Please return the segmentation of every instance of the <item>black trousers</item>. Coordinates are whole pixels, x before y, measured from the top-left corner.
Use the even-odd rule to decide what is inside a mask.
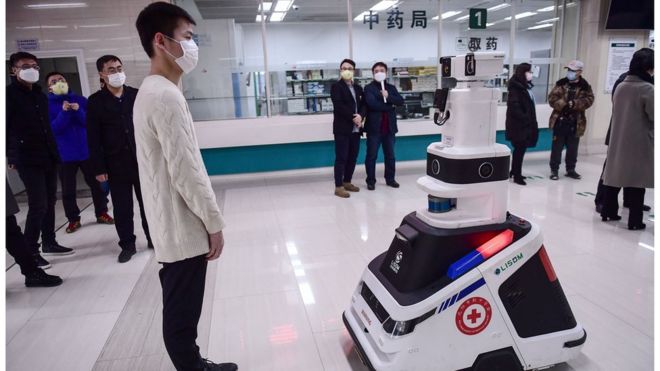
[[[39,235],[41,234],[42,244],[51,244],[56,242],[54,229],[55,219],[54,207],[56,202],[57,182],[57,165],[47,165],[45,166],[18,166],[17,169],[20,177],[26,188],[28,199],[28,210],[25,228],[25,237],[28,248],[31,254],[39,254]]]
[[[137,163],[135,167],[128,165],[121,171],[108,172],[108,177],[114,210],[115,226],[120,240],[119,244],[122,249],[131,249],[135,248],[136,237],[134,233],[134,224],[133,220],[134,214],[133,191],[138,201],[142,222],[142,226],[148,241],[151,242],[149,230],[144,208],[139,179]]]
[[[561,163],[563,149],[566,148],[565,164],[567,172],[574,171],[576,167],[577,161],[578,151],[580,138],[575,136],[575,134],[559,135],[553,133],[553,138],[550,163],[550,167],[552,171],[558,171]]]
[[[177,371],[195,371],[204,369],[199,349],[196,343],[198,322],[201,314],[205,287],[205,282],[207,267],[207,261],[204,254],[196,257],[172,263],[164,263],[159,273],[163,296],[163,336],[166,349]]]
[[[25,238],[18,225],[14,215],[8,215],[6,222],[6,248],[9,253],[15,260],[19,266],[22,274],[27,275],[32,273],[38,270],[34,257],[31,253],[26,243]]]
[[[376,134],[367,134],[367,152],[365,162],[365,166],[367,175],[366,184],[376,184],[376,177],[375,170],[379,149],[382,143],[383,148],[385,171],[384,176],[387,183],[395,181],[395,171],[396,165],[395,152],[394,148],[396,139],[395,134],[391,133],[384,134],[380,133]]]
[[[89,187],[91,191],[96,217],[108,212],[107,204],[107,200],[101,188],[100,184],[95,178],[94,172],[89,161],[82,161],[80,162],[70,162],[62,163],[60,170],[60,177],[62,188],[62,200],[66,216],[69,222],[80,221],[80,210],[76,202],[77,194],[77,186],[76,181],[78,170],[82,171],[86,183]]]
[[[513,149],[511,171],[511,175],[516,176],[522,176],[522,166],[525,153],[527,149],[527,145],[524,143],[512,143]]]
[[[625,187],[624,190],[624,200],[629,209],[628,226],[637,226],[643,222],[643,212],[645,188]],[[618,202],[618,195],[621,188],[604,185],[603,208],[601,212],[601,216],[614,216],[618,214],[619,205]]]
[[[335,153],[336,157],[334,167],[335,186],[339,187],[343,185],[343,183],[350,183],[356,166],[360,143],[360,133],[353,133],[347,135],[339,134],[335,134]]]

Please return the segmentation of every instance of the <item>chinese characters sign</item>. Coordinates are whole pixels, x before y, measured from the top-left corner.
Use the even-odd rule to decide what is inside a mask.
[[[481,51],[483,50],[490,51],[494,51],[498,50],[498,37],[491,37],[493,36],[484,38],[478,37],[461,37],[456,39],[456,50],[461,51],[468,50],[471,52]],[[481,41],[485,39],[485,44]]]
[[[404,12],[399,10],[397,7],[387,12],[387,29],[401,29],[409,24],[404,21]],[[427,28],[427,14],[425,10],[414,10],[412,13],[412,18],[409,28]],[[365,13],[363,17],[363,24],[368,24],[370,29],[374,29],[374,25],[380,24],[379,14],[369,10],[369,14]]]

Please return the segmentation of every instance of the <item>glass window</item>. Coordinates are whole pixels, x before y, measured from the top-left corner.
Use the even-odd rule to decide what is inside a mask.
[[[397,107],[397,118],[402,119],[428,119],[433,113],[433,98],[435,90],[438,86],[437,70],[438,58],[438,16],[439,2],[434,0],[389,1],[354,1],[352,7],[354,51],[355,59],[361,70],[359,81],[364,85],[372,82],[371,66],[380,60],[388,65],[388,81],[397,87],[405,102],[402,107]]]
[[[265,89],[263,49],[261,35],[261,23],[257,21],[258,3],[249,1],[241,2],[174,0],[175,4],[187,10],[197,22],[194,38],[199,47],[199,64],[195,70],[183,78],[182,85],[184,95],[188,101],[194,120],[199,121],[238,118],[252,118],[267,115],[263,99]]]

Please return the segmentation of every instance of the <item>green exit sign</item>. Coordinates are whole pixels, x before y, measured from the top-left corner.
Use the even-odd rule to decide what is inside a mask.
[[[471,8],[469,11],[469,29],[485,29],[487,22],[487,9]]]

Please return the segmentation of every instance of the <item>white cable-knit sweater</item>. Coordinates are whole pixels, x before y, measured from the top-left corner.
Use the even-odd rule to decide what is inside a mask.
[[[174,262],[209,253],[208,233],[216,233],[223,229],[224,223],[213,189],[201,156],[194,128],[192,117],[185,99],[178,87],[162,75],[150,75],[143,81],[136,99],[133,112],[140,180],[145,209],[157,260],[163,263]]]

